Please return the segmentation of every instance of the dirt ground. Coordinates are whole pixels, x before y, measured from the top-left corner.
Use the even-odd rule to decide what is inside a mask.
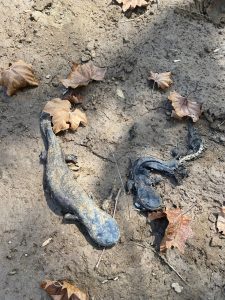
[[[189,1],[173,0],[161,0],[158,9],[155,1],[150,1],[147,9],[138,9],[128,16],[123,13],[120,6],[105,0],[84,1],[61,0],[0,1],[1,14],[0,25],[0,66],[4,68],[11,62],[21,59],[32,64],[40,81],[39,88],[22,90],[12,97],[6,97],[1,89],[0,96],[0,190],[1,208],[0,231],[1,242],[0,253],[0,300],[28,300],[49,299],[45,292],[39,288],[42,279],[57,279],[64,278],[72,280],[94,300],[129,299],[208,299],[225,299],[225,265],[224,260],[225,238],[217,232],[215,223],[217,214],[224,200],[225,163],[224,159],[225,127],[223,123],[225,116],[225,29],[217,27],[199,15],[191,15],[186,8]],[[59,136],[64,152],[78,155],[80,169],[76,174],[77,180],[100,206],[113,190],[115,195],[121,184],[113,156],[115,155],[124,183],[127,177],[130,161],[142,155],[153,155],[163,159],[171,159],[170,151],[177,146],[184,151],[186,147],[187,123],[171,119],[166,109],[168,92],[152,91],[147,79],[150,71],[172,71],[174,84],[171,89],[185,95],[197,88],[193,97],[203,103],[203,109],[207,112],[196,125],[204,140],[205,150],[200,158],[187,164],[189,175],[180,186],[173,187],[169,182],[163,182],[158,188],[167,207],[178,206],[185,210],[195,203],[194,208],[190,212],[194,237],[188,240],[184,255],[175,249],[167,251],[166,260],[184,277],[185,283],[154,252],[154,237],[144,215],[134,209],[132,196],[122,193],[115,216],[121,231],[121,240],[117,245],[105,252],[98,269],[94,268],[102,251],[90,242],[75,224],[63,224],[61,216],[54,213],[48,206],[43,189],[43,167],[38,158],[44,147],[39,130],[39,114],[46,102],[52,98],[62,96],[64,89],[59,80],[66,77],[72,63],[91,60],[98,66],[107,67],[106,79],[102,82],[94,82],[80,91],[85,98],[84,107],[90,124],[85,128],[81,128],[75,133],[66,133]],[[180,294],[174,291],[170,284],[177,283],[184,288]],[[50,236],[53,240],[45,247],[40,246]],[[124,97],[117,96],[122,89]]]

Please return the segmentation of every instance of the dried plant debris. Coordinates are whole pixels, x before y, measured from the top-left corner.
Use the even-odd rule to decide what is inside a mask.
[[[169,223],[167,228],[165,232],[165,234],[160,246],[160,251],[165,251],[170,248],[175,247],[182,253],[184,253],[185,243],[187,239],[193,236],[193,234],[192,230],[190,226],[191,219],[187,216],[183,214],[182,213],[181,209],[177,208],[177,209],[166,210],[165,212]]]
[[[63,280],[54,281],[46,280],[41,283],[41,288],[45,290],[50,297],[54,300],[88,300],[87,294],[83,292],[74,285]]]
[[[158,88],[165,89],[170,87],[170,86],[173,82],[171,78],[171,72],[157,73],[155,73],[151,71],[150,73],[150,77],[149,75],[148,80],[153,80],[155,84],[156,82],[158,86]]]
[[[72,88],[76,88],[80,86],[84,86],[88,85],[90,81],[94,80],[99,81],[103,80],[106,72],[106,69],[97,67],[90,61],[90,62],[83,64],[79,64],[73,63],[72,69],[70,73],[67,78],[68,79],[62,79],[61,81],[63,85],[67,88],[71,87]]]
[[[2,70],[0,76],[0,85],[6,88],[6,92],[8,96],[10,96],[14,95],[17,91],[18,90],[28,86],[38,87],[38,82],[34,75],[34,72],[31,64],[28,64],[21,60],[18,61],[10,65],[6,70]]]
[[[165,233],[160,245],[160,252],[164,252],[168,249],[175,247],[182,253],[184,253],[185,245],[186,240],[191,237],[193,236],[193,232],[190,226],[191,219],[183,213],[182,213],[181,209],[177,208],[175,209],[167,209],[164,211],[152,212],[148,214],[148,216],[149,220],[153,220],[161,218],[166,217],[168,221],[168,225],[166,229]]]
[[[178,93],[175,90],[173,93],[172,91],[168,97],[168,98],[171,102],[177,116],[181,118],[186,116],[192,118],[193,122],[197,122],[202,112],[202,106],[201,104],[182,96]]]
[[[48,113],[50,114],[52,118],[53,128],[54,133],[56,134],[61,131],[69,129],[75,131],[79,126],[81,124],[84,126],[88,125],[87,124],[87,119],[86,114],[78,109],[73,110],[75,111],[71,111],[71,103],[67,100],[62,100],[58,98],[55,98],[54,100],[48,101],[43,110],[43,111]]]
[[[218,215],[217,222],[216,226],[217,226],[218,231],[224,235],[225,235],[225,207],[224,205],[221,209],[220,213]]]
[[[120,4],[122,4],[122,9],[125,13],[128,9],[133,9],[137,7],[141,7],[146,6],[149,4],[144,0],[115,0]]]

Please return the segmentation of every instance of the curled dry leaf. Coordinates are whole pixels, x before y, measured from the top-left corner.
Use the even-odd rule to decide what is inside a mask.
[[[43,110],[45,112],[49,113],[52,117],[53,129],[54,133],[57,133],[64,130],[70,129],[75,131],[79,126],[81,124],[84,126],[88,125],[87,124],[87,119],[86,114],[82,112],[78,109],[76,109],[73,111],[69,110],[71,109],[71,103],[67,100],[62,100],[58,98],[55,98],[54,100],[48,101]]]
[[[137,6],[139,7],[146,6],[149,4],[144,0],[116,0],[120,5],[122,2],[122,9],[124,12],[128,10],[129,9],[133,9],[137,7]]]
[[[157,73],[150,72],[150,76],[148,78],[149,80],[153,80],[157,84],[159,88],[164,89],[168,88],[173,82],[171,78],[171,72]]]
[[[158,211],[153,211],[149,213],[148,214],[148,219],[151,221],[153,221],[160,218],[164,218],[166,217],[166,213],[164,211],[160,210]]]
[[[0,85],[1,85],[6,88],[6,92],[8,96],[11,96],[16,93],[16,91],[25,87],[30,86],[38,86],[38,82],[34,75],[34,72],[31,64],[28,64],[21,60],[19,60],[11,65],[8,69],[4,70],[1,71],[0,78]]]
[[[75,88],[81,86],[86,86],[92,80],[100,81],[103,80],[106,72],[106,68],[101,68],[94,66],[93,62],[89,62],[81,65],[74,63],[73,62],[72,70],[68,76],[67,79],[62,79],[61,81],[63,85],[67,88],[72,87],[70,88]]]
[[[185,97],[182,96],[178,93],[174,91],[173,93],[172,91],[168,97],[168,98],[172,103],[173,109],[174,107],[175,112],[178,117],[183,117],[187,116],[192,118],[193,122],[194,122],[198,121],[202,111],[201,109],[202,105],[194,101],[190,100]]]
[[[178,248],[181,253],[184,253],[185,243],[187,239],[193,236],[193,232],[190,226],[191,219],[187,216],[183,214],[182,213],[181,209],[176,209],[166,210],[165,212],[169,223],[166,229],[165,234],[161,243],[160,247],[160,251],[162,251],[163,252],[172,247],[174,247]]]
[[[41,288],[45,290],[50,297],[54,300],[86,300],[88,299],[86,294],[77,288],[76,286],[69,283],[63,280],[64,281],[58,280],[59,281],[54,281],[46,280],[41,283]]]
[[[224,205],[221,209],[220,213],[218,214],[217,223],[217,227],[218,231],[225,235],[225,207]]]

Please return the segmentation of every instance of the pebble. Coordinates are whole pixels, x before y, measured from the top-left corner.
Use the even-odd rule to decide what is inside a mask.
[[[180,283],[175,282],[177,283],[172,283],[171,287],[174,289],[176,293],[181,293],[183,289],[183,287],[178,284]]]
[[[46,79],[50,79],[51,75],[49,73],[47,76],[46,74]]]
[[[121,99],[125,99],[124,93],[123,93],[122,89],[119,88],[118,87],[116,92],[118,97],[123,98]]]
[[[89,55],[84,54],[83,56],[82,54],[81,60],[82,62],[86,62],[90,60],[91,58],[91,56]]]
[[[13,275],[17,274],[17,271],[15,270],[13,270],[9,272],[8,275],[12,276]]]

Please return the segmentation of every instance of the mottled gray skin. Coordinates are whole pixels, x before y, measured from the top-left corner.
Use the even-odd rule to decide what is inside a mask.
[[[65,158],[58,141],[52,129],[50,116],[46,113],[42,113],[40,119],[42,133],[45,140],[46,148],[45,180],[48,188],[54,200],[61,209],[64,215],[72,215],[83,224],[92,240],[100,246],[109,247],[117,243],[120,237],[120,234],[117,222],[111,216],[100,209],[75,180],[71,172],[65,162]]]
[[[156,210],[162,208],[163,200],[153,187],[156,183],[154,179],[149,176],[149,171],[154,171],[163,172],[163,174],[172,177],[176,180],[175,171],[177,170],[178,164],[176,160],[172,160],[168,162],[163,161],[154,157],[146,157],[137,159],[134,163],[131,169],[128,184],[128,189],[133,191],[135,198],[135,202],[139,207],[140,209],[145,210]]]

